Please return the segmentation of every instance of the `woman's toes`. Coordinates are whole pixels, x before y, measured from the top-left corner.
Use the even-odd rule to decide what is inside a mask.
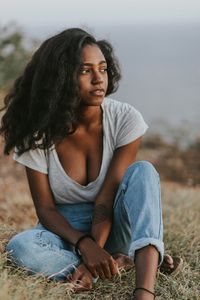
[[[126,270],[127,270],[131,269],[134,265],[134,264],[133,260],[129,257],[123,254],[118,254],[112,257],[116,258],[115,259],[118,265],[118,268],[122,268]]]
[[[173,260],[173,259],[170,255],[166,254],[164,258],[164,262],[168,264],[170,268],[173,268],[174,267]]]

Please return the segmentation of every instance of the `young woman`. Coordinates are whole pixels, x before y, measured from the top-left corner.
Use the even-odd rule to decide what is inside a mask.
[[[16,265],[24,267],[32,273],[40,273],[53,279],[62,281],[81,282],[81,289],[91,289],[94,278],[110,278],[118,273],[121,266],[126,267],[131,264],[130,258],[135,262],[136,274],[136,288],[133,294],[133,299],[153,299],[156,274],[158,266],[163,262],[164,253],[162,215],[160,197],[159,176],[153,166],[145,161],[135,162],[136,156],[141,139],[148,127],[140,114],[133,106],[105,97],[116,91],[120,77],[120,70],[111,45],[105,40],[98,41],[82,29],[73,28],[64,31],[46,40],[35,53],[22,74],[16,81],[13,89],[5,98],[6,112],[3,116],[0,131],[5,137],[5,154],[9,154],[15,146],[14,159],[25,166],[30,189],[39,221],[36,228],[19,233],[11,239],[7,246],[7,250],[11,259]],[[173,260],[169,256],[164,258],[169,268],[173,268]]]

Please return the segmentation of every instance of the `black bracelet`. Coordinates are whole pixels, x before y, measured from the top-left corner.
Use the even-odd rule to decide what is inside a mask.
[[[156,296],[155,293],[143,287],[138,287],[134,289],[133,294],[134,295],[137,290],[143,290],[149,293],[154,296],[154,300]]]
[[[79,249],[79,245],[82,240],[86,238],[90,238],[91,239],[95,242],[96,242],[93,236],[89,234],[84,234],[86,235],[81,236],[78,240],[75,245],[75,251],[78,257],[81,257],[81,254]]]

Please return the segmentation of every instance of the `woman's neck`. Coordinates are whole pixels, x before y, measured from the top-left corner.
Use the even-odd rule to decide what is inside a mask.
[[[79,117],[79,121],[80,127],[90,128],[93,127],[97,126],[102,125],[103,110],[102,110],[101,106],[86,106],[80,110]]]

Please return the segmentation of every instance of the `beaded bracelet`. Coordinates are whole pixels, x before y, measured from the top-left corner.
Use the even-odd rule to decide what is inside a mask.
[[[95,242],[96,242],[93,236],[89,234],[84,234],[86,235],[81,236],[78,240],[75,245],[75,251],[78,257],[81,258],[81,254],[79,249],[79,245],[82,240],[86,238],[90,238],[91,239]]]

